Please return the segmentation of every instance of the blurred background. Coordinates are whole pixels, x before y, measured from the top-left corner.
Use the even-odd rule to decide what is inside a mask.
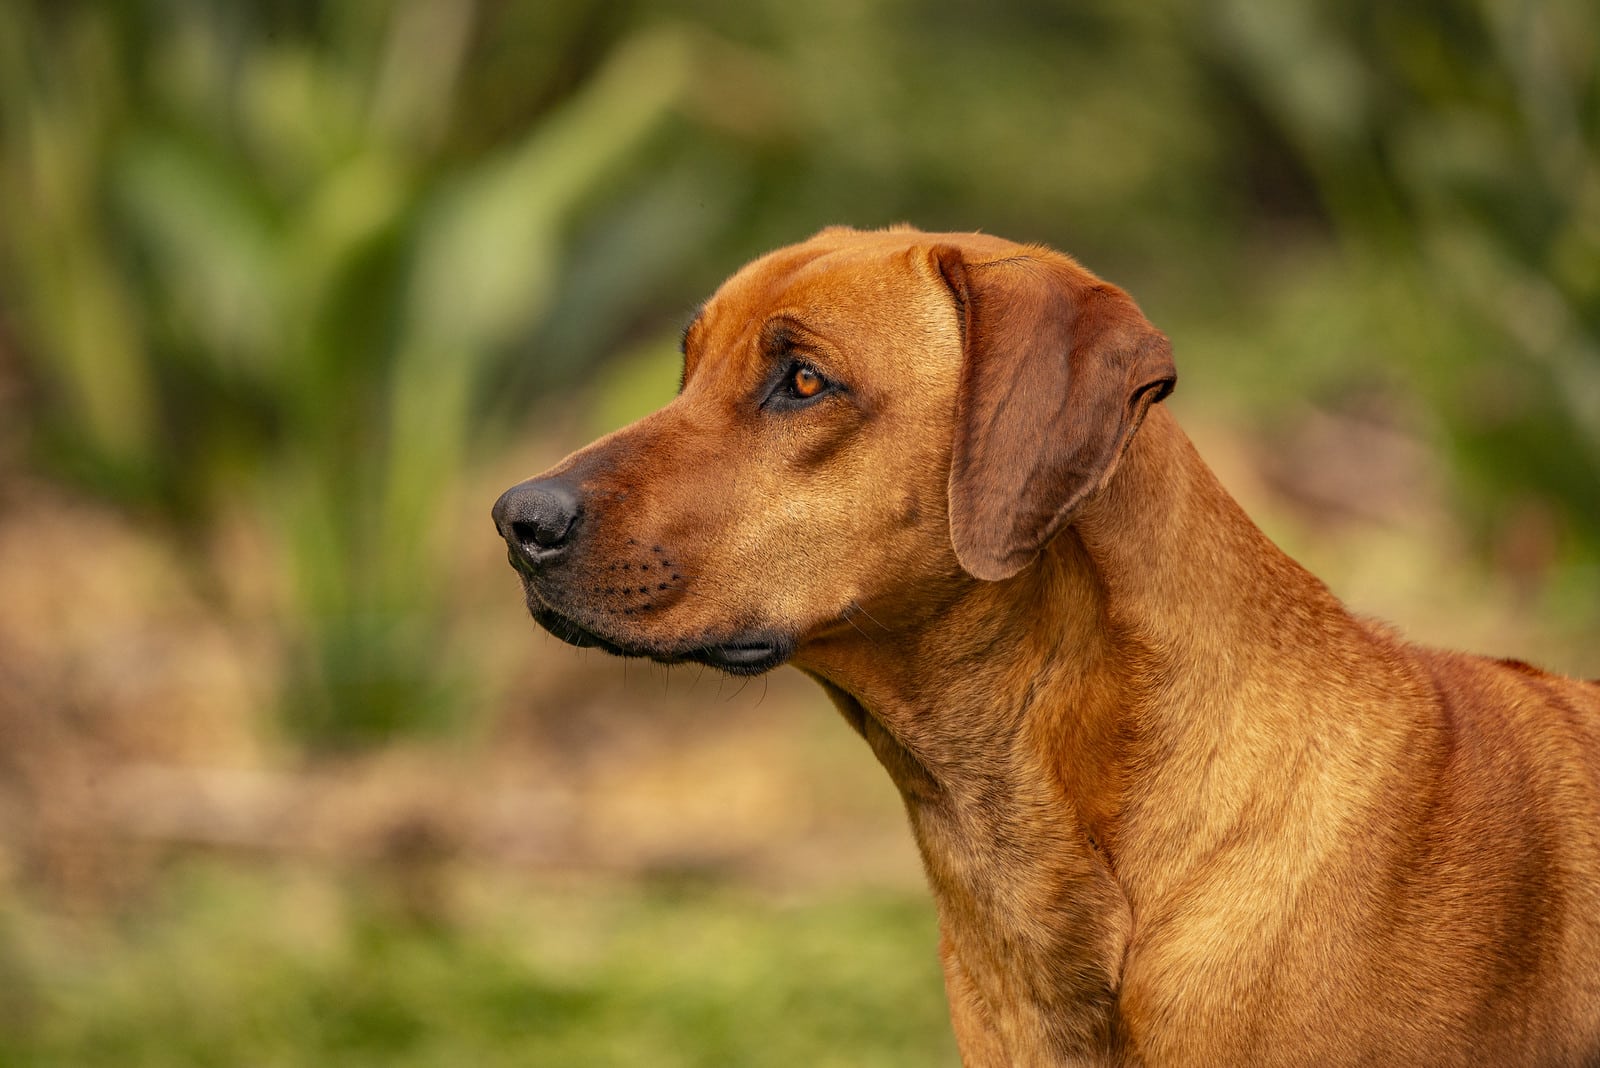
[[[1600,18],[1591,0],[1361,0],[1076,2],[373,0],[363,3],[0,0],[0,1063],[38,1065],[953,1065],[929,906],[895,793],[866,750],[797,672],[746,682],[607,659],[553,642],[530,623],[487,512],[499,490],[671,397],[686,314],[745,259],[834,223],[982,230],[1059,247],[1132,292],[1174,343],[1182,376],[1172,406],[1255,520],[1360,611],[1389,618],[1413,637],[1600,676]]]

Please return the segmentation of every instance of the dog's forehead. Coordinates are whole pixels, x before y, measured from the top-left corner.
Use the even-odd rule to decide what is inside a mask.
[[[906,227],[872,231],[829,228],[802,242],[769,253],[754,260],[732,275],[704,305],[688,333],[690,339],[715,337],[725,351],[761,327],[771,316],[787,314],[817,329],[852,328],[865,318],[884,324],[903,320],[920,303],[908,297],[921,289],[930,301],[944,299],[931,255],[934,247],[951,244],[976,261],[1018,254],[1024,246],[988,235],[960,233],[930,233]],[[697,355],[688,353],[691,368]]]
[[[726,281],[708,303],[708,311],[758,314],[785,306],[824,304],[841,299],[859,300],[888,288],[903,288],[911,274],[911,255],[919,244],[906,235],[837,234],[827,231],[807,241],[771,252],[747,264]],[[881,238],[873,241],[861,240],[869,236]]]
[[[860,298],[926,275],[927,256],[935,246],[954,245],[975,261],[1018,253],[1023,247],[1004,239],[976,233],[931,233],[904,227],[867,231],[837,227],[824,230],[805,241],[765,254],[738,271],[719,289],[712,301],[748,301],[773,303],[801,289]]]

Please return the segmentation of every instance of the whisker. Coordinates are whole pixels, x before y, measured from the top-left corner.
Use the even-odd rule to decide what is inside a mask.
[[[871,622],[881,630],[888,630],[881,622],[877,620],[857,601],[852,601],[852,606]]]
[[[852,611],[858,611],[866,613],[856,601],[850,601],[841,617],[871,643],[875,643],[875,639],[852,618]]]
[[[872,642],[871,636],[857,624],[851,616],[848,607],[842,617],[855,630],[870,642]]]

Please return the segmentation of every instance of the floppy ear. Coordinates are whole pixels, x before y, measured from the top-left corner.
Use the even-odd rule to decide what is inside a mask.
[[[1099,280],[1065,258],[1043,251],[997,260],[968,262],[955,246],[934,247],[933,261],[954,294],[963,327],[963,354],[948,491],[952,543],[961,566],[977,579],[1000,580],[1020,572],[1072,517],[1077,507],[1109,478],[1151,404],[1167,396],[1177,378],[1168,343],[1121,289]]]

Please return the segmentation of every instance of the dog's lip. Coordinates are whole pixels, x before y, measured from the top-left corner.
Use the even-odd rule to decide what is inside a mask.
[[[647,658],[666,664],[696,662],[736,675],[757,675],[780,666],[794,653],[794,641],[777,633],[748,634],[730,641],[688,644],[680,647],[654,647],[648,645],[620,642],[595,631],[541,601],[531,605],[535,621],[560,640],[575,647],[586,648],[594,647],[617,656]]]
[[[762,639],[724,643],[705,647],[688,657],[733,674],[758,674],[779,666],[793,654],[793,643],[779,639]]]
[[[641,655],[629,651],[562,614],[542,604],[532,605],[532,613],[536,622],[561,641],[579,648],[599,647],[616,655]]]

